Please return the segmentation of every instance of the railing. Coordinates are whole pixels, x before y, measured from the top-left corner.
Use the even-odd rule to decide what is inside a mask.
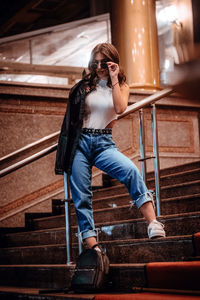
[[[160,168],[159,160],[158,137],[157,122],[156,111],[156,107],[155,102],[166,96],[170,95],[173,91],[172,87],[166,89],[158,92],[142,100],[135,104],[129,106],[124,113],[119,116],[118,119],[120,119],[127,115],[136,111],[139,110],[139,125],[140,141],[141,165],[142,175],[145,182],[146,182],[146,160],[152,158],[154,159],[155,183],[156,203],[157,216],[160,216],[160,174],[159,176]],[[151,115],[152,119],[152,125],[153,147],[153,154],[155,155],[146,158],[145,149],[144,124],[143,117],[143,113],[142,109],[147,105],[151,105],[152,107]]]
[[[158,92],[136,103],[129,106],[124,113],[117,117],[120,119],[134,112],[139,110],[139,117],[140,145],[142,173],[144,180],[146,180],[146,160],[150,158],[154,158],[155,180],[156,201],[157,215],[160,216],[160,195],[159,172],[159,163],[158,140],[157,120],[156,115],[156,107],[155,102],[169,95],[173,92],[173,89],[169,88]],[[145,154],[144,135],[143,108],[150,105],[152,106],[152,113],[151,111],[152,119],[153,148],[153,156],[148,157],[147,158]],[[49,146],[38,152],[10,166],[5,168],[0,171],[0,177],[5,176],[30,163],[36,160],[49,154],[57,149],[57,143],[52,144],[54,145]],[[69,181],[65,173],[64,176],[65,203],[66,230],[67,254],[67,264],[71,264],[71,243],[70,232],[69,211],[70,207],[69,202],[70,195],[69,185]],[[41,145],[42,143],[50,141],[51,139],[59,136],[59,132],[56,132],[24,147],[16,151],[5,156],[0,159],[0,163],[1,165],[33,148]],[[79,239],[79,252],[81,251],[81,247],[80,238]]]
[[[58,77],[64,78],[68,78],[69,82],[69,84],[74,84],[76,80],[81,79],[84,68],[80,67],[64,66],[59,66],[31,64],[25,63],[14,62],[9,62],[1,61],[0,59],[0,74],[16,74],[20,75],[25,74],[40,75]]]
[[[12,165],[1,170],[0,171],[0,177],[2,177],[13,172],[14,171],[30,163],[35,161],[40,158],[49,154],[57,149],[57,143],[53,144],[40,151],[16,163],[12,164]],[[59,136],[60,131],[59,131],[40,139],[37,141],[27,145],[5,156],[0,158],[0,165],[4,164],[10,160],[11,160],[18,156],[23,154],[27,151],[41,145],[45,142],[49,141],[53,138],[55,138]]]

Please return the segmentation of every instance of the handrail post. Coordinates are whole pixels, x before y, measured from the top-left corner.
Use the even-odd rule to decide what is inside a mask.
[[[64,186],[65,204],[65,209],[66,233],[66,242],[67,260],[67,265],[70,265],[71,263],[72,242],[71,238],[70,217],[70,193],[69,180],[69,176],[64,171]]]
[[[153,144],[154,162],[155,181],[156,200],[156,204],[157,216],[160,216],[160,167],[159,158],[158,139],[157,121],[156,112],[156,105],[154,104],[152,104],[151,114],[152,120],[152,128]]]
[[[144,182],[146,183],[146,161],[145,142],[144,122],[144,120],[143,109],[140,109],[139,112],[139,127],[140,145],[140,152],[141,160],[140,158],[141,164],[141,171]]]
[[[82,238],[79,226],[78,227],[78,234],[77,232],[78,237],[78,241],[79,255],[82,253]]]

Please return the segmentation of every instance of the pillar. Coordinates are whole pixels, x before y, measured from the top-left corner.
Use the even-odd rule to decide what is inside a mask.
[[[125,72],[129,86],[133,88],[156,90],[159,86],[159,67],[158,44],[155,10],[155,0],[111,0],[111,22],[112,42],[117,48],[120,54],[121,64]]]

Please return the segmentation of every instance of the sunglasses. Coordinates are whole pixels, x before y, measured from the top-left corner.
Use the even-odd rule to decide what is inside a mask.
[[[98,66],[99,61],[100,63],[101,70],[102,69],[108,69],[107,62],[110,60],[105,59],[100,61],[95,60],[94,63],[93,61],[91,65],[92,69],[96,70]]]

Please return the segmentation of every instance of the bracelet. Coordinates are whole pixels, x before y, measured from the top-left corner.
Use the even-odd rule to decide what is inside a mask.
[[[119,84],[119,82],[116,82],[113,86],[112,84],[112,89],[113,89],[115,85]]]

